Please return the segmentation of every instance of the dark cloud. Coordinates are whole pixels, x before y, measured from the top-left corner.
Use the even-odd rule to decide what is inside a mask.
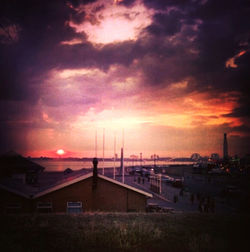
[[[250,132],[250,127],[245,125],[241,125],[243,126],[232,127],[231,130],[231,132],[235,132],[248,133]]]
[[[234,108],[234,109],[231,113],[224,115],[227,117],[235,117],[239,118],[250,117],[250,103],[249,96],[247,94],[243,94],[240,99],[238,103],[238,107]]]
[[[249,30],[250,26],[249,16],[250,16],[249,2],[244,0],[236,2],[234,1],[217,1],[213,0],[205,1],[151,1],[145,0],[144,3],[149,7],[158,10],[168,10],[167,13],[156,14],[153,23],[147,29],[150,33],[154,35],[154,45],[159,41],[160,46],[156,46],[149,51],[151,55],[155,53],[155,57],[151,62],[151,66],[145,65],[145,73],[152,85],[163,83],[169,83],[165,80],[175,81],[192,76],[192,81],[194,85],[189,85],[191,91],[195,88],[196,91],[209,89],[215,91],[214,95],[227,92],[236,91],[240,93],[240,98],[238,106],[229,116],[235,117],[250,116],[249,111],[249,97],[250,93],[249,89],[250,73],[248,70],[250,64],[249,47],[250,34]],[[243,51],[247,51],[245,54],[235,59],[236,68],[226,67],[226,61]],[[195,28],[184,31],[185,26],[189,26]],[[166,41],[166,37],[173,35],[170,42]],[[171,56],[163,52],[171,51]],[[165,43],[161,37],[161,36],[165,36]],[[196,51],[196,55],[189,52]],[[192,42],[188,40],[193,37]]]
[[[237,153],[237,155],[242,156],[246,156],[244,155],[249,154],[250,146],[250,137],[248,136],[231,135],[228,139],[229,149],[229,154],[232,155],[233,153]]]
[[[9,21],[19,25],[20,29],[19,41],[8,44],[1,44],[0,49],[1,57],[0,61],[1,69],[1,99],[34,99],[35,95],[33,86],[37,83],[34,80],[49,69],[50,65],[44,65],[43,51],[53,51],[54,47],[61,41],[70,38],[74,35],[73,31],[64,25],[66,20],[68,19],[71,11],[63,2],[53,1],[48,1],[47,3],[44,1],[1,1],[0,21],[8,18]]]
[[[250,12],[248,7],[247,9],[247,1],[239,1],[236,6],[234,1],[226,1],[224,5],[216,1],[208,1],[205,5],[201,6],[194,11],[192,15],[202,20],[197,38],[195,42],[200,52],[198,60],[194,62],[195,66],[195,72],[192,73],[197,79],[197,83],[211,86],[219,92],[236,91],[240,93],[241,95],[238,106],[229,116],[235,117],[250,116],[249,109],[249,97],[250,93],[248,87],[250,78],[250,74],[248,70],[250,64],[249,49],[249,41],[250,35],[249,31],[250,23],[249,18]],[[246,51],[245,54],[235,59],[235,64],[239,67],[235,68],[226,68],[225,62],[242,51]]]
[[[79,12],[77,12],[73,15],[71,17],[72,22],[74,22],[76,24],[80,24],[85,20],[86,16],[85,12],[83,11]]]
[[[123,0],[123,1],[118,3],[121,5],[125,5],[123,6],[129,7],[134,4],[135,0]]]
[[[182,16],[180,12],[175,10],[171,10],[170,12],[166,14],[160,13],[155,14],[153,20],[153,24],[147,27],[147,30],[151,33],[157,36],[166,35],[164,36],[173,35],[181,30],[181,20]]]
[[[78,6],[83,5],[95,2],[98,0],[69,0],[67,1],[63,1],[66,2],[67,4],[71,4],[74,8],[80,7]]]
[[[147,7],[159,10],[162,10],[169,7],[180,7],[182,8],[188,6],[189,4],[193,4],[196,2],[189,0],[167,0],[169,1],[161,0],[157,0],[153,1],[149,0],[144,0],[143,2]]]
[[[13,135],[13,130],[10,129],[9,126],[4,123],[0,122],[0,136],[1,140],[0,149],[0,154],[2,154],[10,150],[15,150],[20,149],[17,147],[21,147],[20,145],[22,144],[18,143],[17,144],[17,140]],[[22,147],[24,147],[23,145]]]

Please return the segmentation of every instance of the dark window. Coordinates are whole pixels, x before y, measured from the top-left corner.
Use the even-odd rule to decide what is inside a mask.
[[[6,213],[20,213],[21,211],[21,204],[19,203],[8,203],[5,208],[6,209]]]
[[[83,210],[82,206],[82,202],[67,202],[67,212],[70,213],[81,213]]]
[[[48,213],[52,212],[52,203],[50,202],[38,202],[37,205],[37,211],[40,213]]]

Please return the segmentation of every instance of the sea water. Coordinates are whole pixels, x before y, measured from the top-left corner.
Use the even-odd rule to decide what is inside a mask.
[[[36,160],[33,162],[35,162],[44,167],[45,167],[46,171],[63,171],[67,168],[69,168],[73,170],[77,170],[85,168],[87,168],[86,169],[94,167],[91,161],[79,161],[49,160]],[[147,161],[143,161],[142,163],[139,161],[124,161],[124,166],[133,166],[148,165],[154,165],[154,161],[153,160],[149,160]],[[168,161],[158,161],[157,160],[156,165],[162,166],[171,165],[185,165],[192,164],[192,162]],[[114,162],[112,161],[104,161],[104,162],[100,159],[98,164],[98,168],[104,168],[102,167],[109,168],[114,167]],[[116,168],[120,167],[120,161],[116,161],[115,164]]]

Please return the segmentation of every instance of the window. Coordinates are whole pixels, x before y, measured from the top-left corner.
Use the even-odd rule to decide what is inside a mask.
[[[37,209],[39,213],[47,213],[52,212],[52,203],[50,202],[38,202],[37,205]]]
[[[9,213],[20,213],[21,209],[21,204],[19,203],[8,203],[5,208],[6,208],[6,212]]]
[[[81,213],[83,211],[82,206],[82,202],[67,202],[67,212],[70,213]]]

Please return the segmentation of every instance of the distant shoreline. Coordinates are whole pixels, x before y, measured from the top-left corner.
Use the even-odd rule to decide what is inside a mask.
[[[184,158],[161,158],[154,160],[155,159],[145,158],[141,160],[139,159],[124,158],[124,161],[131,162],[141,162],[150,161],[152,162],[156,161],[157,162],[161,161],[174,162],[191,162],[193,163],[197,161],[193,160],[190,158],[182,157]],[[28,159],[35,161],[39,160],[44,161],[44,160],[47,161],[91,161],[92,163],[93,158],[89,158],[85,157],[81,158],[73,157],[62,158],[62,157],[55,158],[47,157],[28,157]],[[104,160],[106,162],[112,162],[115,160],[112,158],[105,158],[99,157],[98,159],[100,162]],[[116,161],[120,161],[120,158],[117,158]]]
[[[32,159],[34,162],[46,168],[46,171],[63,171],[68,168],[73,169],[71,170],[87,169],[92,168],[92,159],[88,158],[90,159],[84,160],[81,159],[77,160],[55,159]],[[156,167],[157,166],[171,166],[192,165],[194,164],[194,162],[186,161],[168,161],[160,160],[155,162]],[[125,167],[138,166],[154,166],[154,161],[152,160],[136,161],[125,159],[124,162]],[[109,168],[114,167],[114,162],[113,160],[109,161],[109,159],[105,159],[103,163],[102,159],[99,160],[98,168]],[[115,165],[116,169],[120,167],[120,160],[116,160]]]

